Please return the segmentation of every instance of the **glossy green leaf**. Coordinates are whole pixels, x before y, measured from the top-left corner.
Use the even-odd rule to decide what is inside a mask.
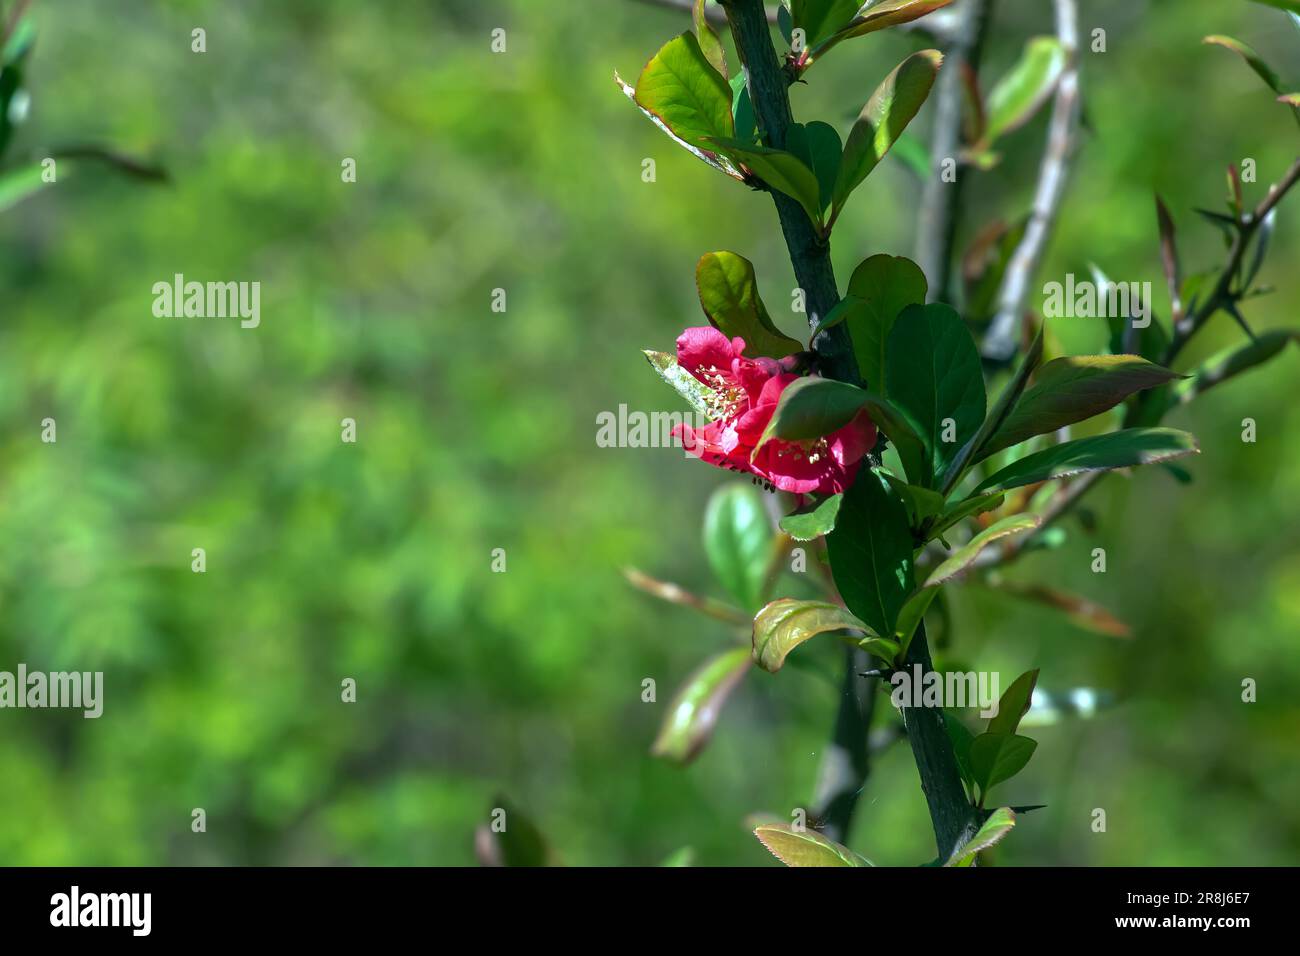
[[[1041,524],[1041,516],[1027,513],[1003,518],[977,534],[968,542],[955,550],[929,574],[923,586],[927,588],[938,587],[958,577],[967,570],[983,550],[998,540],[1036,530]]]
[[[886,350],[885,377],[888,399],[902,410],[918,425],[931,475],[920,480],[908,473],[911,482],[932,488],[936,476],[941,476],[963,445],[974,437],[985,418],[985,394],[981,359],[969,329],[950,306],[936,303],[908,307],[898,316],[889,335]]]
[[[835,528],[826,538],[834,581],[846,606],[878,635],[893,635],[898,615],[914,587],[913,544],[906,507],[899,497],[876,472],[863,468],[844,496]]]
[[[894,144],[927,99],[943,59],[938,50],[925,50],[909,56],[880,84],[863,108],[846,141],[833,194],[833,204],[837,210],[842,208],[851,193],[870,173]]]
[[[770,187],[799,202],[813,224],[820,230],[822,225],[820,195],[820,186],[814,172],[798,157],[790,152],[749,144],[727,137],[709,137],[708,142],[721,150],[733,161],[744,165]]]
[[[689,763],[707,744],[713,733],[726,700],[753,665],[749,649],[743,646],[727,650],[707,660],[688,677],[671,701],[651,752],[655,755],[680,764]]]
[[[1131,428],[1107,434],[1070,441],[1045,449],[1014,462],[982,481],[975,489],[976,493],[997,489],[1002,490],[1090,471],[1105,470],[1162,462],[1199,452],[1195,439],[1190,433],[1169,428]]]
[[[735,129],[735,139],[747,145],[756,142],[757,130],[756,117],[749,94],[745,73],[741,72],[732,77],[730,84],[732,91],[732,110]]]
[[[841,164],[842,146],[839,135],[833,127],[823,122],[815,121],[807,124],[793,124],[788,131],[786,145],[787,150],[798,157],[813,172],[819,187],[819,209],[823,210],[830,205],[835,184]]]
[[[1065,68],[1067,60],[1065,49],[1056,37],[1041,36],[1029,39],[1021,58],[1003,78],[998,81],[990,91],[986,103],[987,120],[983,139],[986,144],[993,143],[1001,136],[1025,124],[1052,94]]]
[[[810,509],[793,513],[781,519],[779,525],[782,531],[798,541],[809,541],[830,532],[834,527],[843,496],[836,494],[826,498]]]
[[[792,27],[804,30],[804,43],[806,48],[812,48],[848,24],[863,4],[863,0],[792,0],[790,7]]]
[[[1003,839],[1016,825],[1016,814],[1008,807],[1002,807],[995,810],[990,814],[981,827],[971,839],[956,850],[944,865],[946,867],[967,867],[974,863],[978,853],[991,847]]]
[[[761,493],[750,484],[733,483],[720,487],[710,498],[705,512],[703,528],[705,553],[715,576],[745,610],[763,605],[763,590],[771,549],[773,535]]]
[[[1045,364],[998,429],[981,448],[975,460],[980,460],[996,452],[1041,434],[1047,434],[1102,413],[1119,404],[1136,392],[1167,383],[1179,378],[1178,374],[1135,355],[1080,356],[1061,357]]]
[[[879,0],[853,18],[848,24],[810,49],[808,59],[809,63],[825,55],[828,51],[846,40],[865,35],[890,27],[910,22],[949,5],[953,0]]]
[[[1244,60],[1263,82],[1278,95],[1286,93],[1277,74],[1252,47],[1245,43],[1228,36],[1220,35],[1212,35],[1204,38],[1202,42],[1208,45],[1216,45],[1232,51]]]
[[[867,385],[885,394],[885,359],[888,337],[898,316],[910,305],[924,305],[929,285],[920,267],[907,258],[879,254],[870,257],[858,265],[851,276],[848,288],[849,296],[862,305],[847,312],[845,319],[851,337],[860,374]]]
[[[844,608],[828,602],[781,598],[766,605],[754,618],[752,636],[754,661],[763,669],[774,673],[782,667],[788,654],[802,643],[822,633],[849,630],[855,630],[870,634],[870,627]]]
[[[824,837],[814,830],[807,829],[796,832],[787,823],[758,825],[754,832],[761,843],[778,859],[790,867],[855,867],[874,866],[871,862],[853,851]]]
[[[725,79],[728,75],[725,51],[719,38],[705,16],[705,7],[707,0],[695,0],[692,15],[697,41],[706,60]]]
[[[840,381],[813,376],[804,376],[790,383],[782,392],[769,422],[754,449],[754,456],[768,440],[802,441],[824,437],[849,424],[866,406],[868,395],[864,390]]]
[[[714,417],[713,409],[719,407],[720,399],[716,392],[706,386],[678,364],[674,355],[645,349],[644,353],[651,365],[664,381],[678,393],[691,407],[698,414],[710,419]]]
[[[986,733],[975,736],[970,748],[970,760],[972,775],[982,794],[986,795],[996,785],[1013,777],[1027,765],[1037,746],[1037,742],[1025,736]]]
[[[43,168],[38,162],[18,167],[0,173],[0,213],[6,210],[51,184],[45,181]]]
[[[1030,707],[1034,690],[1039,674],[1039,668],[1023,674],[1014,681],[1000,697],[997,714],[990,719],[986,729],[989,734],[1014,735],[1023,717]]]
[[[645,66],[635,86],[635,100],[643,109],[657,117],[677,136],[686,142],[698,146],[708,138],[731,138],[734,133],[731,90],[727,82],[709,62],[694,34],[686,32],[665,44]]]
[[[744,175],[725,157],[704,149],[678,136],[664,121],[661,117],[646,109],[637,102],[635,88],[625,82],[616,71],[613,78],[621,90],[635,106],[678,146],[684,149],[711,167],[736,180],[744,182]]]
[[[744,355],[751,358],[761,356],[780,358],[802,350],[801,343],[784,335],[775,326],[759,295],[753,266],[748,260],[734,253],[725,251],[704,254],[696,266],[696,283],[701,305],[710,323],[730,338],[739,336],[745,340]]]

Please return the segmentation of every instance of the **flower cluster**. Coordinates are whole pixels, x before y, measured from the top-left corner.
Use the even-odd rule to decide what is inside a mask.
[[[861,459],[875,443],[877,430],[865,411],[841,429],[819,439],[795,442],[772,438],[755,450],[772,417],[784,389],[799,378],[772,358],[744,358],[745,341],[740,337],[730,339],[711,326],[686,329],[676,341],[678,364],[712,391],[710,412],[713,420],[698,430],[685,423],[673,431],[688,452],[713,465],[753,475],[767,486],[796,494],[836,494],[851,485]]]

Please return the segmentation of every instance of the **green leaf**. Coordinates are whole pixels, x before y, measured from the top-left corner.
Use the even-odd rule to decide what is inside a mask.
[[[809,50],[808,64],[823,56],[836,45],[849,39],[869,34],[889,27],[911,22],[935,10],[948,6],[953,0],[881,0],[861,12],[845,26]]]
[[[918,528],[928,519],[942,514],[946,505],[944,497],[936,491],[907,483],[887,473],[882,473],[891,486],[903,500],[908,510],[909,520],[913,528]]]
[[[790,11],[793,28],[803,29],[805,34],[804,41],[805,47],[811,48],[830,36],[849,22],[862,4],[864,0],[792,0]]]
[[[1032,386],[1023,395],[1000,427],[979,450],[976,461],[1037,435],[1049,433],[1100,414],[1117,405],[1136,392],[1162,385],[1179,378],[1178,374],[1135,355],[1109,355],[1105,356],[1071,356],[1059,358],[1045,364],[1038,373]]]
[[[730,649],[710,658],[689,676],[670,702],[666,715],[651,751],[655,755],[680,764],[689,763],[707,744],[713,733],[726,700],[752,666],[750,650],[743,646]]]
[[[763,592],[773,535],[761,494],[752,485],[734,483],[723,486],[714,492],[707,505],[703,524],[704,546],[709,563],[716,577],[745,610],[763,605]]]
[[[1039,668],[1021,675],[1002,695],[999,701],[997,714],[990,719],[986,729],[989,734],[1014,735],[1022,718],[1029,710],[1032,700],[1035,685],[1039,675]]]
[[[786,44],[792,44],[793,40],[793,22],[792,15],[788,6],[783,2],[777,5],[777,23],[778,29]]]
[[[781,519],[779,525],[782,531],[798,541],[810,541],[833,530],[842,500],[843,495],[837,494],[828,497],[808,510],[793,513]]]
[[[981,795],[987,795],[992,787],[1011,778],[1026,766],[1036,749],[1037,742],[1025,736],[986,733],[975,736],[970,749],[970,759],[972,774],[981,791]]]
[[[868,392],[845,382],[813,376],[804,376],[790,383],[782,392],[769,422],[754,449],[754,455],[772,438],[788,441],[804,441],[826,436],[850,423],[867,404]]]
[[[745,72],[740,72],[730,80],[733,98],[732,105],[736,139],[746,144],[755,143],[757,132],[756,117],[748,91]]]
[[[863,468],[844,496],[835,528],[826,538],[834,581],[846,606],[879,636],[893,635],[898,615],[914,586],[913,541],[905,505],[877,472]]]
[[[0,173],[0,213],[8,209],[49,185],[43,177],[44,169],[39,163],[33,163]]]
[[[693,20],[697,41],[706,60],[725,80],[728,75],[725,52],[720,40],[705,16],[704,10],[707,0],[695,0],[693,11]]]
[[[848,288],[849,296],[862,305],[846,312],[845,320],[852,340],[860,374],[869,387],[882,391],[885,386],[885,360],[888,337],[899,314],[910,305],[924,305],[928,289],[927,280],[918,265],[907,258],[880,254],[870,257],[859,264],[851,276]]]
[[[786,144],[787,150],[798,157],[815,175],[819,188],[819,209],[823,210],[831,203],[832,195],[841,163],[842,145],[838,134],[832,126],[823,122],[815,121],[807,124],[792,124],[788,132]]]
[[[855,867],[874,866],[871,862],[848,848],[826,838],[813,830],[794,831],[787,823],[775,824],[765,824],[755,828],[754,833],[762,844],[776,857],[789,867]]]
[[[625,82],[616,71],[614,77],[616,83],[624,94],[648,118],[675,143],[711,167],[738,181],[744,182],[745,176],[727,159],[687,141],[679,136],[666,124],[662,118],[639,104],[636,99],[636,90]]]
[[[935,476],[942,475],[961,447],[975,436],[984,419],[986,403],[981,358],[968,328],[952,308],[939,302],[923,306],[909,306],[900,314],[889,335],[886,352],[885,381],[890,401],[903,410],[917,425],[926,452],[930,475],[920,479],[908,473],[913,482],[932,488]],[[951,419],[951,430],[944,424]]]
[[[1203,39],[1203,44],[1220,46],[1233,52],[1242,58],[1267,86],[1280,95],[1286,93],[1277,74],[1259,55],[1252,47],[1245,43],[1228,36],[1220,35],[1210,35]]]
[[[1243,345],[1231,347],[1217,354],[1205,362],[1189,377],[1175,386],[1175,397],[1182,402],[1189,401],[1213,387],[1242,373],[1267,362],[1277,355],[1292,341],[1300,343],[1300,331],[1284,329],[1265,331],[1254,340]]]
[[[752,636],[754,661],[764,670],[774,673],[782,667],[788,654],[802,643],[822,633],[847,630],[856,630],[870,634],[870,628],[846,609],[832,603],[783,598],[767,604],[754,618]]]
[[[1041,516],[1032,514],[1013,515],[996,522],[976,535],[968,542],[955,550],[929,574],[923,588],[934,588],[949,582],[966,571],[984,549],[994,542],[1007,537],[1035,530],[1042,524]]]
[[[799,202],[818,231],[822,229],[820,187],[816,176],[803,161],[790,152],[749,144],[727,137],[709,137],[707,141],[718,147],[733,161],[747,167],[767,185]]]
[[[939,587],[923,588],[916,591],[907,599],[899,613],[895,628],[895,634],[900,648],[898,658],[904,658],[917,629],[929,608],[939,592]]]
[[[731,90],[727,82],[709,62],[695,36],[688,31],[670,41],[646,64],[635,86],[635,100],[643,109],[657,117],[677,136],[689,144],[697,145],[709,138],[731,138],[734,133]]]
[[[948,735],[951,742],[960,773],[964,782],[973,792],[974,780],[970,765],[970,749],[975,737],[962,721],[945,708],[943,714]]]
[[[938,50],[924,50],[910,56],[891,72],[875,91],[859,115],[845,145],[833,194],[833,204],[836,210],[842,209],[849,195],[870,173],[898,139],[928,97],[943,58]]]
[[[992,493],[974,496],[952,504],[947,508],[940,519],[929,532],[928,538],[937,537],[966,518],[978,515],[998,508],[1006,496],[1001,493]]]
[[[1131,428],[1107,434],[1070,441],[1043,450],[1012,463],[984,480],[975,489],[976,493],[997,489],[1002,490],[1090,471],[1105,470],[1161,462],[1200,452],[1195,438],[1186,432],[1169,428]]]
[[[715,391],[706,386],[678,364],[674,355],[650,350],[643,350],[645,355],[652,366],[664,381],[686,400],[697,414],[710,419],[715,417],[714,409],[720,406],[720,398]]]
[[[956,850],[944,865],[946,867],[965,867],[973,864],[978,853],[993,846],[1006,836],[1016,825],[1016,815],[1009,807],[1001,807],[992,812],[978,831],[971,839]]]
[[[1065,68],[1067,57],[1065,49],[1057,38],[1048,36],[1030,38],[1020,59],[1006,75],[994,85],[987,98],[987,121],[982,144],[985,148],[1006,133],[1014,130],[1025,124],[1052,94]]]
[[[739,336],[745,340],[744,355],[751,358],[761,356],[781,358],[802,350],[801,343],[784,335],[776,328],[758,293],[753,263],[735,253],[722,251],[705,254],[697,263],[696,283],[701,305],[710,323],[730,338]]]
[[[946,491],[951,491],[960,481],[969,464],[976,462],[987,455],[984,450],[993,436],[1000,430],[1020,400],[1030,376],[1038,367],[1043,351],[1043,329],[1041,325],[1016,373],[1000,395],[992,411],[988,414],[975,437],[961,449],[950,465],[941,485]]]

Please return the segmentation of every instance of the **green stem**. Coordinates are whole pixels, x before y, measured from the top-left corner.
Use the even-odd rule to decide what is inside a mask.
[[[842,842],[848,835],[854,811],[868,772],[868,740],[875,689],[860,677],[858,654],[846,654],[844,686],[831,739],[823,757],[812,805],[812,815],[830,838]],[[721,0],[747,79],[748,90],[763,141],[772,148],[783,148],[793,119],[788,92],[789,76],[782,70],[771,36],[767,15],[761,0]],[[840,299],[831,261],[829,240],[818,233],[798,202],[770,188],[797,282],[804,293],[808,322],[813,327]],[[842,325],[817,335],[812,344],[823,375],[854,384],[860,379],[848,329]]]
[[[979,828],[978,813],[967,798],[941,708],[904,706],[901,711],[930,813],[940,860],[945,860]],[[925,628],[922,621],[909,647],[904,666],[910,675],[914,664],[921,664],[922,675],[933,670]]]
[[[771,36],[769,24],[761,0],[721,0],[728,17],[734,41],[747,77],[748,91],[765,145],[783,150],[793,120],[788,92],[788,76],[781,68]],[[804,293],[808,322],[813,326],[834,307],[840,298],[831,262],[829,240],[819,234],[798,202],[776,190],[769,189],[776,207],[796,279]],[[858,383],[858,371],[847,328],[842,325],[817,335],[813,343],[822,371],[829,377],[853,383]]]

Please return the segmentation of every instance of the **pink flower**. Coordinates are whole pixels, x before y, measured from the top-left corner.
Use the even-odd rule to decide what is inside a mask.
[[[769,358],[750,359],[743,356],[744,339],[729,339],[713,327],[687,328],[677,340],[677,363],[715,393],[711,422],[699,430],[685,424],[672,431],[681,438],[686,451],[713,465],[754,475],[770,486],[796,494],[833,494],[842,492],[851,484],[860,461],[875,443],[877,430],[865,411],[844,427],[823,438],[798,442],[771,439],[754,456],[754,451],[773,414],[782,391],[800,376],[784,371],[780,362]]]

